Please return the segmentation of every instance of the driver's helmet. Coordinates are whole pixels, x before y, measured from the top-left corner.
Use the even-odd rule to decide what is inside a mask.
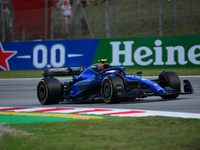
[[[109,69],[110,67],[111,66],[107,63],[101,63],[103,64],[98,64],[98,69],[99,71]]]
[[[98,64],[98,71],[105,70],[110,68],[110,65],[108,63],[104,63],[109,60],[108,59],[101,59],[97,61],[101,62],[101,64]]]

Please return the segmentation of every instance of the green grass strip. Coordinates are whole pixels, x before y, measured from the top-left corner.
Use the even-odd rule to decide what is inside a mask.
[[[24,124],[9,124],[2,125],[8,130],[1,135],[0,149],[13,150],[13,149],[18,150],[24,149],[33,150],[61,150],[65,149],[74,150],[170,150],[168,149],[177,150],[200,150],[200,143],[199,145],[200,138],[200,119],[184,119],[180,118],[158,117],[118,117],[112,118],[98,120],[83,120],[59,122],[51,122]],[[11,132],[7,129],[15,129],[15,131]],[[24,132],[28,133],[30,134],[25,134]]]
[[[173,71],[177,73],[177,75],[182,76],[199,76],[200,74],[200,67],[195,67],[193,68],[126,68],[126,74],[134,74],[138,71],[142,70],[143,72],[142,76],[158,76],[161,70],[166,69],[168,71]],[[0,78],[4,79],[7,78],[43,78],[42,74],[43,74],[44,71],[42,70],[18,70],[14,71],[0,71]],[[72,78],[72,76],[67,76],[70,77]]]
[[[29,116],[21,116],[5,115],[0,115],[0,123],[16,124],[30,123],[43,122],[55,122],[70,121],[79,120],[77,119],[66,118],[52,117],[45,117]]]

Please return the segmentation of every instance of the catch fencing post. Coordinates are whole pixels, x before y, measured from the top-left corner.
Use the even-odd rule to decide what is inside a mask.
[[[45,10],[44,14],[45,12],[45,24],[44,22],[45,26],[44,28],[45,30],[45,40],[47,40],[47,0],[45,0],[45,7],[44,12]]]
[[[2,10],[1,8],[2,14],[2,42],[6,41],[5,40],[5,18],[4,5],[4,0],[2,0]]]
[[[54,7],[51,7],[51,40],[54,40],[54,13],[55,15]]]
[[[137,0],[137,8],[138,20],[138,29],[140,29],[140,25],[141,27],[140,22],[140,0]]]
[[[82,37],[82,31],[81,28],[82,30],[82,25],[81,20],[82,20],[81,7],[80,0],[79,0],[78,5],[78,10],[79,24],[79,39],[83,38]]]
[[[113,12],[114,16],[113,14],[114,19],[113,23],[114,31],[114,39],[116,36],[116,0],[114,0],[114,14]]]
[[[160,12],[159,19],[159,36],[163,36],[163,0],[160,0],[159,9],[160,7],[160,11],[159,14]]]
[[[12,11],[11,15],[12,13],[11,24],[11,31],[12,37],[12,41],[14,41],[14,6],[12,6]]]
[[[106,3],[105,14],[106,28],[106,37],[109,38],[110,38],[110,30],[109,17],[109,13],[108,0],[106,0],[106,1],[105,5]]]
[[[177,16],[176,11],[176,0],[174,0],[174,24],[175,28],[177,26],[176,19],[177,21],[177,17],[176,14]]]
[[[150,32],[149,36],[152,36],[152,1],[150,0],[149,3],[149,31],[150,29],[149,33]]]
[[[6,34],[5,29],[5,12],[3,11],[3,7],[2,10],[2,42],[5,42],[5,32]]]
[[[22,33],[22,41],[25,41],[25,30],[23,30]]]
[[[190,35],[192,35],[192,0],[190,0]]]

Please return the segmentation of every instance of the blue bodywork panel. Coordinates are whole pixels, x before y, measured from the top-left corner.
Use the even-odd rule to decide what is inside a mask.
[[[153,91],[159,95],[164,95],[168,94],[163,88],[156,83],[154,82],[139,76],[127,76],[125,72],[125,68],[123,67],[119,67],[111,68],[97,72],[96,72],[90,67],[89,67],[83,71],[80,75],[74,78],[70,81],[73,85],[69,95],[72,97],[78,97],[80,94],[85,92],[90,89],[100,88],[101,87],[101,83],[105,76],[114,76],[114,75],[116,72],[122,75],[125,81],[138,81],[139,84],[144,87],[148,87],[152,89]]]

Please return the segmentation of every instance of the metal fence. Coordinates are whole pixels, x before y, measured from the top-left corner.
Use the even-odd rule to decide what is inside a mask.
[[[72,4],[73,14],[69,25],[68,23],[69,30],[67,32],[65,20],[58,6],[56,1],[52,2],[54,7],[41,9],[35,11],[34,15],[31,15],[28,20],[23,20],[23,14],[30,13],[29,10],[24,10],[16,12],[13,12],[12,1],[5,3],[1,0],[0,31],[1,34],[0,41],[16,41],[39,40],[73,39],[107,38],[123,37],[160,36],[190,35],[196,35],[200,34],[200,12],[199,8],[200,4],[200,0],[122,0],[90,0],[91,5],[84,6],[81,4],[81,0],[74,0]],[[16,16],[20,22],[16,24],[15,22]],[[39,19],[37,18],[43,14],[44,19]],[[47,2],[48,0],[43,1]]]

